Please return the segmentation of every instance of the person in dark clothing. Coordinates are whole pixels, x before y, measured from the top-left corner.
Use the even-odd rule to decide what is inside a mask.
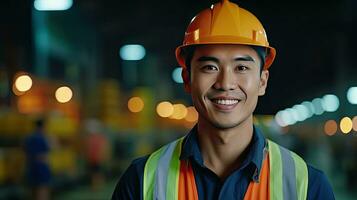
[[[35,131],[28,136],[25,140],[25,150],[27,161],[26,175],[27,181],[31,188],[33,198],[37,200],[46,200],[50,199],[50,190],[51,174],[49,165],[48,160],[48,154],[50,150],[49,144],[46,138],[44,130],[44,121],[41,119],[35,122]]]

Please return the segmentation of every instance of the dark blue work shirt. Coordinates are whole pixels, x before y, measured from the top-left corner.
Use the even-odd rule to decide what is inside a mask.
[[[244,199],[245,193],[249,185],[250,181],[257,181],[263,161],[263,152],[265,144],[265,139],[260,130],[254,127],[253,137],[246,156],[240,167],[229,175],[225,180],[221,180],[218,176],[204,165],[203,159],[200,151],[197,134],[197,129],[195,126],[185,138],[183,148],[179,159],[189,159],[192,164],[192,168],[194,172],[199,200],[206,200],[221,199],[223,200]],[[112,196],[112,200],[127,199],[143,199],[142,189],[143,183],[143,175],[144,169],[148,156],[147,156],[134,160],[127,170],[122,176],[119,181]],[[308,165],[308,190],[307,199],[312,200],[330,200],[335,199],[332,189],[326,177],[323,172]]]

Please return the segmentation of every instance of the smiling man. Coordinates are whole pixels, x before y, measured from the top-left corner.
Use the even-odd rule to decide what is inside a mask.
[[[205,166],[212,170],[219,177],[223,179],[240,166],[244,152],[248,147],[251,142],[253,133],[253,112],[257,104],[258,96],[264,94],[269,74],[267,70],[260,72],[261,62],[257,53],[253,48],[243,45],[216,44],[214,45],[202,45],[195,48],[190,65],[190,73],[186,69],[184,76],[186,91],[192,95],[193,102],[199,114],[199,119],[197,128],[198,140],[201,147],[201,151]]]
[[[142,199],[147,200],[156,199],[168,200],[221,199],[272,200],[335,199],[331,187],[323,173],[307,164],[295,153],[265,138],[258,128],[253,125],[253,114],[258,101],[258,97],[264,95],[268,83],[269,73],[268,69],[272,64],[276,54],[275,49],[269,45],[263,26],[254,15],[228,0],[224,0],[197,14],[193,19],[187,29],[183,44],[176,49],[176,57],[183,70],[182,75],[186,92],[191,95],[193,103],[199,114],[198,124],[185,136],[166,145],[148,156],[133,161],[118,183],[111,199]]]

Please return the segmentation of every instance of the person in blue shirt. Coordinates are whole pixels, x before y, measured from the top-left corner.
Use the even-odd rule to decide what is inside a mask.
[[[323,172],[307,164],[296,154],[265,138],[261,132],[253,123],[253,113],[258,101],[258,97],[264,95],[268,83],[269,73],[268,69],[273,62],[276,52],[274,48],[269,46],[264,29],[254,15],[227,0],[224,0],[197,14],[193,19],[187,29],[183,44],[176,49],[176,57],[183,70],[182,75],[184,82],[185,91],[191,95],[193,103],[199,114],[198,123],[186,136],[163,147],[147,156],[134,160],[120,179],[112,195],[112,200],[125,199],[229,199],[269,199],[273,200],[288,199],[316,199],[327,200],[334,199],[332,188]]]
[[[35,131],[26,138],[25,141],[24,147],[26,155],[27,166],[26,171],[26,175],[27,181],[30,186],[32,190],[32,194],[34,199],[39,199],[43,200],[50,199],[50,188],[51,174],[49,165],[48,160],[48,154],[50,150],[49,144],[46,138],[44,130],[44,120],[38,119],[35,123]]]

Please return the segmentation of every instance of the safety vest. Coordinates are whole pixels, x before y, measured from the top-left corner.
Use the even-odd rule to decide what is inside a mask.
[[[307,196],[308,176],[307,166],[303,159],[293,152],[269,140],[268,139],[265,149],[266,155],[263,161],[261,171],[259,177],[259,182],[251,181],[245,195],[244,200],[305,200]],[[150,155],[145,165],[143,180],[143,200],[198,200],[198,194],[195,182],[194,174],[191,166],[188,160],[180,160],[179,158],[181,153],[183,137],[162,147]]]

